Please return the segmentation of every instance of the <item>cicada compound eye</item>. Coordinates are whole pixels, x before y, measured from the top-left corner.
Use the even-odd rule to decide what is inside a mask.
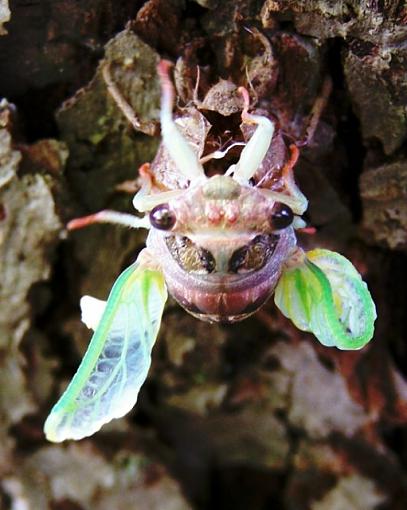
[[[161,230],[171,230],[176,222],[176,217],[174,213],[171,209],[168,204],[160,204],[152,209],[149,215],[151,225],[155,228]]]
[[[270,223],[273,229],[274,230],[278,230],[286,228],[292,224],[294,218],[294,214],[291,208],[287,205],[283,203],[277,202],[273,208],[270,218]]]

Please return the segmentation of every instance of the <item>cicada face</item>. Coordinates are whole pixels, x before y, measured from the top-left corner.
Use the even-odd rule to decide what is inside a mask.
[[[228,176],[218,175],[205,180],[186,190],[184,194],[168,203],[159,205],[150,212],[150,220],[152,227],[147,243],[148,248],[158,257],[170,293],[186,310],[203,320],[229,322],[241,320],[253,313],[270,297],[280,277],[283,265],[297,244],[292,226],[293,214],[289,207],[268,198],[260,190],[250,186],[240,184]]]

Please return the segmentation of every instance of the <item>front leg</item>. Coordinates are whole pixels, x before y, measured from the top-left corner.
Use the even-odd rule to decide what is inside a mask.
[[[191,146],[178,129],[172,115],[172,111],[174,99],[174,89],[169,76],[169,68],[171,64],[167,61],[163,60],[158,65],[157,70],[160,78],[162,95],[161,96],[161,110],[160,115],[162,136],[164,145],[180,172],[187,178],[192,181],[204,177],[204,170],[196,154]]]
[[[270,146],[274,131],[274,125],[271,120],[264,116],[248,114],[249,102],[249,96],[248,92],[245,88],[241,87],[237,90],[242,94],[244,101],[244,108],[242,112],[242,122],[257,125],[257,129],[252,136],[242,151],[238,163],[229,169],[227,173],[233,170],[233,178],[242,184],[246,184],[254,175],[261,164]]]

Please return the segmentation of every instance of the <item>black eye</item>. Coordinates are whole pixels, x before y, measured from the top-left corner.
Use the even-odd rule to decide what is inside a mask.
[[[154,228],[161,230],[169,230],[175,225],[176,219],[174,212],[170,208],[168,204],[160,204],[152,209],[149,216],[151,224]]]
[[[285,204],[281,203],[277,203],[274,207],[270,219],[270,223],[273,229],[274,230],[278,230],[283,229],[289,226],[293,222],[294,216],[293,212],[291,208]]]

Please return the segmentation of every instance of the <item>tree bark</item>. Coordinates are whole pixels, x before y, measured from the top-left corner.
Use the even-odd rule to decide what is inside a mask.
[[[205,0],[104,0],[0,1],[0,120],[0,486],[1,508],[54,509],[195,509],[396,510],[407,507],[407,392],[406,373],[407,161],[405,153],[407,128],[407,11],[403,1]],[[342,253],[352,261],[368,283],[377,306],[376,335],[363,351],[345,352],[320,346],[312,335],[297,331],[274,307],[272,300],[257,314],[238,325],[205,324],[191,317],[171,300],[167,305],[149,376],[131,415],[111,423],[91,438],[66,446],[47,444],[41,431],[46,416],[78,365],[91,335],[80,321],[78,302],[83,293],[104,299],[117,276],[144,246],[145,235],[103,225],[68,234],[64,226],[70,219],[106,208],[131,212],[131,197],[117,190],[120,183],[137,178],[137,167],[155,157],[160,137],[145,134],[158,125],[159,85],[154,66],[161,57],[177,62],[175,78],[180,104],[190,101],[198,64],[201,70],[198,92],[210,111],[224,108],[225,119],[234,117],[226,96],[204,96],[220,79],[240,86],[250,80],[260,107],[271,110],[287,140],[300,141],[306,132],[309,115],[326,79],[332,80],[332,91],[311,142],[303,149],[294,173],[310,204],[306,219],[318,229],[316,235],[299,237],[302,247],[325,247]],[[108,61],[115,82],[144,125],[144,132],[134,131],[107,92],[101,69]]]

